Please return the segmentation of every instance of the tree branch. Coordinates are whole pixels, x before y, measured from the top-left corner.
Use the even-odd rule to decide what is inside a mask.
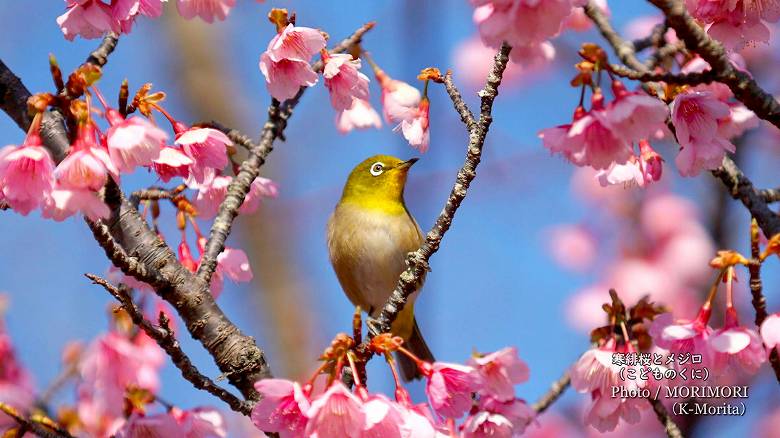
[[[552,383],[551,388],[543,396],[532,405],[532,409],[538,414],[540,414],[546,410],[556,401],[561,397],[565,390],[569,388],[571,383],[571,377],[567,370],[562,377]]]
[[[612,64],[608,67],[612,73],[625,78],[642,82],[666,82],[671,84],[686,85],[690,85],[707,84],[715,81],[715,73],[711,70],[703,72],[686,73],[681,73],[677,74],[673,73],[665,72],[658,73],[646,71],[639,71],[631,69],[622,65]]]
[[[480,162],[485,139],[492,121],[491,111],[494,100],[498,94],[498,90],[508,59],[511,47],[504,43],[496,55],[492,69],[488,76],[484,89],[478,93],[481,98],[481,111],[479,120],[469,132],[469,141],[465,161],[458,173],[454,185],[443,209],[431,230],[427,233],[425,241],[419,249],[407,256],[408,268],[401,274],[395,289],[389,297],[380,314],[369,326],[372,330],[367,339],[359,346],[358,351],[365,356],[371,338],[380,333],[389,332],[391,324],[404,307],[409,296],[417,289],[422,278],[429,269],[428,260],[438,249],[445,233],[449,230],[457,210],[465,198],[470,184],[476,176],[476,169]]]
[[[110,31],[103,39],[97,49],[90,53],[86,61],[88,63],[102,67],[107,63],[109,55],[114,51],[118,42],[118,35]]]
[[[61,428],[50,420],[44,417],[39,419],[33,417],[27,418],[19,414],[18,411],[9,405],[0,401],[0,411],[14,420],[23,428],[43,438],[76,438],[67,431]],[[19,436],[25,435],[21,433]]]
[[[477,122],[470,110],[464,101],[460,93],[454,84],[451,71],[448,70],[444,78],[444,82],[445,88],[453,103],[455,110],[460,116],[462,121],[466,126],[468,131],[470,132],[474,129]]]
[[[688,13],[683,2],[676,0],[648,0],[663,12],[669,24],[675,31],[678,37],[684,41],[689,50],[695,51],[708,63],[716,74],[716,79],[729,87],[737,99],[743,103],[759,117],[772,123],[780,129],[780,103],[769,93],[762,89],[754,79],[747,73],[736,69],[728,58],[726,52],[720,43],[710,38],[705,32]]]
[[[258,177],[260,168],[269,154],[273,151],[273,143],[278,138],[284,139],[282,134],[287,124],[288,119],[306,88],[302,86],[296,96],[282,104],[274,98],[268,109],[268,119],[263,128],[260,140],[257,145],[253,145],[249,152],[249,157],[242,163],[239,171],[228,186],[227,194],[220,206],[219,211],[213,222],[200,264],[196,275],[199,281],[208,284],[216,268],[218,255],[224,250],[226,240],[231,231],[233,222],[238,214],[238,210],[244,201],[253,181]],[[359,43],[363,35],[373,27],[375,23],[367,23],[331,50],[331,53],[341,53],[353,45]],[[312,67],[317,72],[322,71],[323,65],[322,61],[318,61]]]
[[[714,176],[720,179],[733,198],[740,200],[756,220],[766,236],[772,236],[780,232],[780,218],[768,206],[761,193],[729,157],[724,158],[722,166],[712,172]]]
[[[633,69],[639,71],[646,71],[646,66],[636,58],[636,54],[634,46],[632,43],[623,39],[612,26],[608,19],[600,8],[594,4],[593,0],[589,0],[587,4],[583,7],[586,14],[594,23],[602,35],[609,43],[613,48],[617,56],[624,64]]]
[[[174,364],[181,372],[182,376],[196,388],[206,391],[219,398],[229,405],[231,409],[247,416],[251,411],[251,403],[244,402],[226,390],[220,387],[208,377],[200,373],[180,346],[169,326],[169,319],[162,311],[159,316],[159,326],[154,325],[144,317],[142,310],[134,303],[131,297],[125,289],[113,285],[106,280],[94,274],[84,274],[95,284],[100,285],[121,303],[122,307],[126,310],[134,324],[141,328],[148,336],[155,340],[158,344],[168,355]]]

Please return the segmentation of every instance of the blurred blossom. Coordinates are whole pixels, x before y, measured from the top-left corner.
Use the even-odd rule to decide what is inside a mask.
[[[588,270],[595,263],[598,247],[598,243],[594,235],[583,226],[573,225],[558,225],[549,230],[549,237],[547,247],[555,262],[563,267],[574,271],[581,272]]]
[[[476,90],[484,86],[485,80],[491,68],[492,61],[497,50],[486,46],[476,34],[456,46],[453,50],[451,57],[454,67],[454,77],[459,81],[463,81],[466,87]],[[510,89],[520,85],[524,82],[529,82],[543,70],[546,62],[532,64],[528,67],[523,67],[515,63],[508,63],[502,79],[502,89]],[[550,44],[551,52],[545,61],[551,61],[554,56],[554,49]]]

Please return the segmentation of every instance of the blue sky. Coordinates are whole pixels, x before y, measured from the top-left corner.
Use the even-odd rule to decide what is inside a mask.
[[[418,319],[432,349],[442,361],[464,361],[474,350],[489,351],[514,344],[531,367],[531,381],[518,387],[519,396],[534,401],[588,346],[588,336],[570,329],[565,320],[564,300],[573,292],[594,280],[594,273],[572,274],[557,267],[545,253],[544,231],[553,224],[577,221],[588,215],[587,208],[572,196],[569,183],[572,166],[544,151],[536,135],[539,130],[568,120],[579,93],[568,86],[573,58],[557,60],[559,66],[529,85],[500,93],[494,108],[494,121],[477,178],[438,253],[431,259],[432,270],[417,305]],[[274,31],[264,18],[269,8],[277,5],[297,11],[298,25],[323,28],[337,41],[368,20],[379,22],[363,43],[389,75],[414,83],[417,72],[424,67],[451,68],[453,48],[476,31],[471,21],[471,6],[465,1],[375,1],[298,1],[240,2],[226,22],[217,24],[221,56],[230,72],[229,84],[214,85],[241,92],[235,107],[240,115],[239,128],[253,136],[260,130],[269,98],[256,62]],[[286,143],[279,143],[269,159],[269,171],[282,187],[279,199],[266,202],[261,209],[281,209],[290,220],[285,228],[270,222],[292,246],[296,271],[306,279],[308,307],[318,313],[312,337],[323,348],[335,333],[349,330],[352,310],[328,264],[324,227],[350,168],[372,154],[387,153],[406,158],[420,155],[389,127],[342,136],[336,132],[326,90],[320,84],[307,92],[289,124]],[[62,346],[71,339],[88,340],[104,329],[110,297],[83,277],[84,272],[104,273],[108,263],[83,222],[76,218],[59,223],[4,212],[0,221],[0,246],[7,251],[0,268],[0,290],[11,296],[11,308],[6,318],[21,357],[42,387],[56,375]],[[38,0],[32,11],[27,2],[0,2],[0,57],[34,91],[51,90],[46,56],[53,52],[66,72],[79,64],[98,41],[65,41],[54,20],[65,8],[59,0]],[[407,187],[407,205],[425,231],[429,229],[442,207],[465,153],[466,134],[442,87],[431,86],[431,148],[414,168]],[[167,92],[166,108],[182,120],[192,122],[172,59],[176,50],[162,21],[141,19],[132,33],[122,39],[104,72],[101,89],[112,96],[125,76],[133,88],[146,81]],[[257,281],[242,286],[228,285],[219,301],[228,315],[246,332],[256,337],[260,346],[273,345],[274,334],[263,325],[264,314],[245,304],[264,289]],[[163,397],[184,407],[219,403],[208,394],[192,389],[170,365],[164,370]],[[671,186],[691,197],[704,209],[709,175],[680,181],[667,166]],[[653,12],[643,1],[612,1],[613,20],[620,29],[630,18]],[[205,373],[219,375],[206,353],[185,335],[181,337],[185,348]],[[601,41],[595,33],[565,35],[554,42],[561,53],[570,53],[581,41]],[[0,117],[0,144],[20,143],[24,135],[7,117]],[[123,180],[126,192],[155,183],[143,171]],[[375,360],[373,388],[389,389],[383,365]],[[253,230],[241,226],[228,242],[237,247]],[[285,376],[273,347],[268,352],[274,374]],[[769,171],[761,160],[748,165],[765,176]],[[463,89],[468,104],[477,109],[477,96]],[[372,83],[372,100],[378,105],[378,88]],[[744,214],[739,210],[734,223],[744,225]],[[421,397],[421,386],[414,384],[414,395]],[[73,391],[66,390],[60,399],[67,400]],[[567,394],[566,403],[582,396]],[[316,367],[313,353],[310,368]]]

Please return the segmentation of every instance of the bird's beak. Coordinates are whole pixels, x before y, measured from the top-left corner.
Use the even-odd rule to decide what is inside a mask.
[[[405,169],[404,170],[409,168],[420,159],[418,158],[411,158],[411,159],[401,162],[397,165],[397,168],[401,169]]]

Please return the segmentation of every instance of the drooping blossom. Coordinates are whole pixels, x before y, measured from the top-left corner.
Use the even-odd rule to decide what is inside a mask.
[[[718,132],[718,121],[729,117],[729,106],[713,97],[711,93],[705,92],[684,92],[677,95],[671,105],[672,111],[672,122],[675,126],[677,139],[682,149],[675,160],[680,174],[684,176],[695,176],[702,170],[710,170],[720,167],[726,152],[735,152],[735,146],[726,139],[720,136]]]
[[[111,31],[120,33],[120,23],[113,18],[113,12],[110,6],[104,3],[100,0],[65,0],[67,9],[65,13],[57,17],[56,21],[66,39],[73,40],[77,35],[87,39],[92,39],[100,37],[106,32]]]
[[[55,168],[55,176],[59,185],[63,188],[72,189],[86,189],[98,192],[106,183],[110,175],[115,181],[119,182],[119,171],[111,160],[105,148],[95,142],[94,132],[85,126],[79,126],[77,138],[72,145],[68,156]]]
[[[251,418],[253,423],[260,429],[269,432],[277,432],[281,438],[294,438],[302,436],[308,421],[306,414],[311,406],[309,399],[304,394],[298,382],[282,379],[264,379],[255,382],[255,389],[262,397],[252,410]]]
[[[665,313],[656,317],[650,327],[650,333],[656,345],[673,353],[677,356],[688,353],[701,355],[702,360],[701,367],[709,367],[713,362],[714,354],[708,341],[714,330],[707,324],[711,313],[711,309],[703,307],[694,320],[675,320],[670,313]]]
[[[613,354],[619,350],[613,339],[601,346],[592,348],[585,352],[571,369],[571,377],[572,387],[579,392],[591,394],[592,402],[585,415],[585,423],[592,426],[601,433],[616,429],[620,418],[630,424],[637,424],[641,418],[640,410],[649,407],[647,401],[641,398],[625,397],[612,397],[613,388],[623,388],[629,391],[640,389],[647,385],[649,381],[638,379],[621,379],[621,366],[612,363]],[[632,347],[619,347],[625,352]]]
[[[203,182],[206,176],[207,169],[221,170],[228,164],[227,151],[227,147],[233,143],[223,132],[212,128],[188,128],[178,122],[174,129],[176,132],[176,138],[175,143],[181,147],[184,154],[188,156],[193,162],[189,168],[189,174],[195,181]]]
[[[360,438],[402,438],[407,436],[411,437],[412,429],[405,424],[403,417],[402,407],[380,394],[368,397],[370,398],[363,403],[363,410],[365,414],[365,424]]]
[[[578,107],[575,112],[572,124],[542,130],[538,135],[543,141],[544,146],[554,153],[559,153],[574,164],[580,166],[590,166],[596,169],[607,169],[612,163],[623,164],[633,155],[632,145],[614,131],[603,108],[603,97],[599,92],[593,95],[593,104],[590,112],[585,112],[582,107]]]
[[[306,413],[308,420],[305,430],[305,436],[313,438],[359,437],[365,423],[365,414],[360,399],[349,391],[340,381],[336,381],[328,388],[326,392],[312,401],[309,409]]]
[[[22,145],[10,145],[0,149],[0,196],[16,211],[24,215],[42,205],[52,189],[54,180],[53,173],[55,166],[50,154],[43,145],[39,135],[33,132],[27,136]]]
[[[104,219],[110,217],[110,209],[100,198],[97,193],[87,189],[71,189],[56,187],[47,195],[42,210],[42,216],[57,221],[61,221],[79,212],[91,220]]]
[[[358,99],[367,100],[369,95],[368,89],[369,83],[369,79],[366,75],[359,71],[361,64],[360,59],[353,59],[351,54],[327,54],[327,52],[323,52],[323,58],[325,62],[323,74],[325,85],[329,89],[332,106],[338,111],[342,111],[347,110],[353,106],[353,99]]]
[[[204,173],[204,178],[201,184],[192,179],[187,181],[189,187],[199,191],[193,203],[198,211],[199,216],[204,217],[213,217],[218,211],[227,194],[227,189],[233,178],[228,176],[218,175],[211,169],[207,169]],[[255,212],[259,207],[261,199],[265,197],[275,198],[278,194],[278,185],[270,179],[258,177],[252,183],[245,199],[239,210],[240,214],[250,214]]]
[[[167,146],[162,147],[158,158],[153,160],[151,167],[158,175],[163,182],[167,182],[174,177],[187,177],[189,174],[189,167],[194,164],[194,160],[185,154],[178,148]]]
[[[254,277],[246,253],[242,250],[235,248],[226,247],[217,257],[217,269],[222,275],[227,277],[236,282],[249,282]]]
[[[177,422],[182,437],[187,438],[224,438],[228,436],[225,421],[222,414],[216,409],[209,407],[197,407],[193,409],[183,410],[176,408],[172,409],[170,413]]]
[[[507,418],[502,415],[485,411],[481,411],[469,416],[465,421],[462,427],[462,438],[509,438],[513,437],[513,425]]]
[[[719,40],[729,49],[740,49],[746,45],[758,42],[769,42],[770,31],[765,22],[777,22],[780,17],[780,4],[775,0],[687,0],[686,5],[693,16],[708,25],[707,30],[710,36]]]
[[[780,314],[777,313],[767,316],[762,323],[760,328],[760,332],[764,343],[768,349],[775,348],[780,342]]]
[[[401,130],[405,138],[411,146],[417,149],[422,153],[426,152],[429,146],[430,141],[429,118],[429,108],[430,104],[428,98],[423,98],[412,117],[401,121],[399,125],[394,129]]]
[[[161,437],[171,437],[176,436],[181,437],[185,436],[175,418],[169,412],[153,415],[145,415],[134,411],[130,416],[115,433],[116,438]]]
[[[664,129],[664,124],[669,112],[668,107],[660,100],[642,92],[628,92],[620,81],[614,80],[611,86],[616,97],[605,109],[605,114],[609,125],[616,135],[630,142],[636,142],[651,137],[656,131]]]
[[[231,9],[236,5],[236,0],[177,0],[177,8],[180,15],[186,19],[191,19],[197,16],[208,23],[212,23],[215,18],[220,21],[225,20]]]
[[[515,398],[508,400],[499,400],[493,397],[487,396],[485,397],[480,397],[478,409],[482,411],[500,415],[509,420],[512,425],[512,430],[515,436],[522,434],[529,425],[535,422],[537,412],[523,400]]]
[[[84,353],[78,368],[81,381],[77,388],[77,410],[85,429],[90,435],[101,436],[107,435],[116,428],[123,417],[123,402],[126,389],[130,386],[146,389],[154,393],[159,389],[160,382],[158,373],[165,361],[164,354],[156,342],[143,333],[139,333],[132,339],[116,331],[112,331],[95,339]]]
[[[336,125],[338,132],[344,134],[356,129],[381,128],[382,123],[379,115],[367,100],[354,98],[350,108],[339,112],[336,117]]]
[[[107,117],[111,126],[107,133],[107,143],[109,156],[120,172],[128,173],[133,171],[136,166],[150,166],[153,160],[157,160],[160,156],[160,152],[169,135],[145,119],[138,117],[131,117],[125,120],[116,110],[110,109],[107,112]]]
[[[482,384],[480,394],[492,397],[503,401],[515,398],[514,385],[527,381],[529,377],[529,368],[519,357],[516,347],[508,347],[483,356],[477,356],[469,359],[468,364],[475,368],[481,376]]]
[[[388,123],[399,123],[405,120],[412,118],[417,114],[417,110],[421,100],[421,94],[418,89],[403,81],[392,79],[383,72],[379,71],[376,75],[382,89],[382,93],[381,97],[384,117]]]
[[[750,374],[756,373],[762,364],[766,361],[767,355],[762,343],[762,339],[756,331],[740,325],[734,307],[727,307],[725,314],[723,327],[713,332],[708,341],[713,353],[713,372],[722,375],[731,370],[741,369]]]
[[[640,148],[640,156],[631,156],[625,164],[620,164],[614,163],[607,169],[599,171],[596,176],[603,187],[610,185],[636,186],[643,187],[653,182],[660,180],[663,166],[663,160],[658,153],[653,150],[649,143],[645,140],[640,140],[639,144]]]
[[[424,403],[416,405],[404,405],[401,411],[403,422],[402,431],[405,432],[404,438],[418,437],[423,438],[443,438],[442,434],[436,429],[436,425],[429,407]]]
[[[278,100],[282,101],[294,97],[302,86],[310,87],[317,83],[318,77],[309,63],[313,55],[321,51],[326,45],[325,39],[318,30],[305,27],[296,27],[290,24],[269,42],[267,49],[261,56],[259,66],[266,80],[266,84],[270,94]]]
[[[422,372],[427,378],[426,393],[433,409],[442,416],[453,418],[459,418],[472,406],[471,394],[481,389],[482,385],[481,376],[474,367],[440,362],[435,362],[432,365],[427,363]]]
[[[522,47],[540,43],[557,35],[561,28],[564,20],[572,11],[572,0],[470,0],[475,7],[473,20],[477,24],[481,38],[489,46],[497,48],[505,41],[513,47]],[[510,58],[514,61],[522,61],[516,54],[510,52]]]

